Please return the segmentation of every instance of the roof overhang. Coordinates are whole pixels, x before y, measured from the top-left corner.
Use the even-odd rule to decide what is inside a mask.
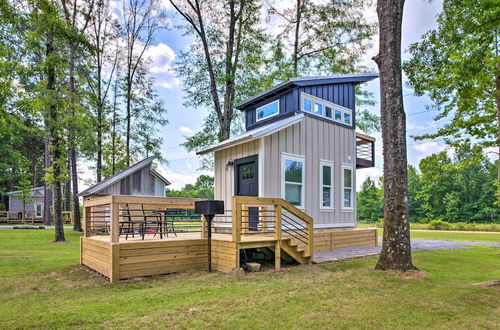
[[[235,105],[235,108],[239,110],[244,110],[249,107],[262,101],[262,99],[281,94],[295,87],[300,86],[325,85],[326,84],[351,83],[356,85],[373,80],[379,77],[378,73],[365,73],[361,74],[352,74],[329,76],[311,77],[291,78],[273,87],[255,95]]]
[[[221,150],[241,144],[257,139],[270,135],[293,125],[298,123],[302,121],[305,115],[301,113],[300,114],[270,123],[254,129],[248,131],[244,133],[226,140],[215,145],[209,147],[196,153],[199,155],[202,155],[213,152]]]

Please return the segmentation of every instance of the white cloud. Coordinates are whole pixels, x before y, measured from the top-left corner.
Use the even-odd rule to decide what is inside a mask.
[[[381,169],[373,167],[374,168],[368,168],[356,171],[356,181],[357,191],[359,191],[363,182],[365,181],[367,177],[369,177],[376,182],[380,179],[379,178],[383,176],[383,172]]]
[[[213,177],[213,173],[209,172],[194,172],[188,173],[172,172],[171,170],[167,170],[169,171],[166,171],[165,178],[172,184],[167,187],[170,189],[179,190],[183,188],[186,184],[194,184],[199,175],[205,174],[212,175]]]
[[[446,149],[446,146],[433,141],[434,142],[428,142],[414,145],[413,148],[420,154],[424,157],[428,156],[435,153],[438,153]]]
[[[154,76],[156,85],[166,88],[171,88],[180,85],[180,81],[175,75],[175,71],[173,67],[173,63],[176,59],[176,55],[172,48],[165,44],[161,42],[159,44],[150,46],[147,49],[145,53],[146,58],[151,60],[150,72]]]
[[[179,130],[180,130],[181,133],[189,134],[193,134],[193,133],[192,129],[186,126],[180,126]]]

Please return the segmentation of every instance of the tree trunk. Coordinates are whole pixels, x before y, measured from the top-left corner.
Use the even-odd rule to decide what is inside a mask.
[[[71,181],[73,188],[73,193],[72,197],[73,203],[73,231],[82,231],[80,219],[80,214],[78,192],[78,184],[77,161],[75,143],[76,143],[74,130],[71,126],[69,134],[69,142],[70,146],[69,151]],[[69,84],[71,99],[72,113],[72,117],[75,118],[75,96],[76,92],[75,77],[75,72],[76,52],[74,46],[72,46],[70,56],[70,75]]]
[[[497,181],[498,186],[497,195],[498,193],[497,200],[500,204],[500,76],[498,73],[496,76],[496,93],[495,98],[497,109],[498,132],[497,140],[498,148],[498,170],[497,177],[498,183]],[[500,72],[500,64],[497,63],[497,72]]]
[[[126,106],[126,161],[127,167],[130,166],[130,151],[131,129],[131,93],[132,83],[131,79],[127,78],[127,85]]]
[[[102,99],[102,66],[99,58],[98,57],[97,70],[97,130],[97,140],[98,148],[97,153],[96,168],[96,172],[97,182],[102,182],[102,176],[103,140],[102,134],[103,126],[103,111],[104,103]],[[99,48],[99,42],[98,45]]]
[[[295,27],[294,46],[294,51],[292,56],[293,68],[293,72],[295,77],[299,76],[298,75],[298,58],[299,36],[300,31],[301,15],[301,4],[302,0],[297,0],[296,7],[297,5],[296,12],[296,23]]]
[[[81,232],[82,228],[80,214],[80,209],[78,193],[79,193],[78,183],[77,162],[76,152],[73,147],[70,151],[70,157],[72,165],[71,170],[71,175],[73,187],[73,231],[77,231]]]
[[[401,53],[401,34],[404,0],[378,0],[377,11],[379,22],[379,53],[373,58],[379,67],[380,77],[381,112],[381,122],[383,145],[384,173],[384,229],[382,250],[375,269],[381,270],[396,270],[404,272],[415,268],[412,263],[408,211],[406,128],[406,118],[403,105],[402,86]]]
[[[111,171],[112,175],[114,175],[116,170],[116,136],[117,114],[117,104],[118,82],[118,74],[115,80],[114,93],[113,108],[112,129],[111,137],[112,141],[111,140],[112,145],[111,158],[112,158],[111,163]]]
[[[65,182],[64,185],[64,211],[71,211],[71,203],[72,199],[71,192],[71,178],[69,175],[68,178]],[[68,156],[67,163],[67,169],[68,173],[71,173],[71,161],[69,157]]]
[[[44,225],[50,225],[52,221],[51,207],[52,203],[52,189],[49,182],[44,178],[44,200],[43,221]],[[50,158],[49,139],[47,131],[47,137],[44,138],[44,172],[46,176],[49,171],[51,165]]]
[[[62,150],[61,146],[62,142],[57,127],[59,125],[58,110],[53,101],[48,107],[48,109],[50,140],[52,151],[51,155],[52,165],[52,172],[54,192],[54,212],[55,234],[55,242],[65,241],[62,213],[61,166],[60,161],[62,157]],[[46,57],[50,59],[47,66],[47,90],[51,92],[49,96],[55,97],[56,72],[53,61],[50,58],[54,51],[53,40],[53,36],[49,34],[47,37],[46,52]]]

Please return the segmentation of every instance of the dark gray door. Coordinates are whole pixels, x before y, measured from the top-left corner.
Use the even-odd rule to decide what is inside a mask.
[[[238,196],[258,196],[258,154],[243,158],[234,160],[235,172],[235,194]],[[251,230],[257,230],[259,221],[259,208],[255,207],[249,207],[248,218],[244,217],[243,220],[248,219],[248,223],[244,222],[242,227],[247,227]]]

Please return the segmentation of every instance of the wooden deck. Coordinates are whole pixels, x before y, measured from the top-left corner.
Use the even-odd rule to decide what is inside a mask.
[[[120,225],[124,223],[121,203],[140,203],[145,209],[148,203],[156,207],[162,203],[171,207],[182,208],[194,207],[194,200],[169,198],[139,198],[135,196],[120,196],[117,203],[113,204],[113,196],[102,197],[103,203],[95,200],[85,203],[84,222],[85,233],[81,240],[81,263],[104,275],[112,281],[134,277],[155,275],[192,270],[208,270],[208,244],[205,221],[201,221],[200,226],[201,232],[180,232],[175,235],[171,233],[162,237],[149,233],[145,234],[144,239],[138,234],[126,237]],[[264,198],[234,197],[233,204],[235,208],[226,234],[212,232],[211,262],[213,270],[229,273],[240,266],[240,250],[254,248],[269,248],[275,254],[275,268],[280,269],[282,250],[300,263],[311,263],[315,253],[348,247],[376,245],[376,229],[325,229],[313,230],[311,217],[280,199]],[[256,230],[249,229],[248,206],[272,209],[274,222]],[[92,208],[97,209],[98,218],[106,218],[104,228],[110,228],[109,235],[99,235],[91,236],[93,225],[91,221]],[[299,224],[292,230],[283,229],[292,222],[284,223],[291,215],[295,216],[293,223],[303,223],[301,228]],[[138,217],[145,217],[143,212]],[[287,212],[286,216],[280,212]]]

